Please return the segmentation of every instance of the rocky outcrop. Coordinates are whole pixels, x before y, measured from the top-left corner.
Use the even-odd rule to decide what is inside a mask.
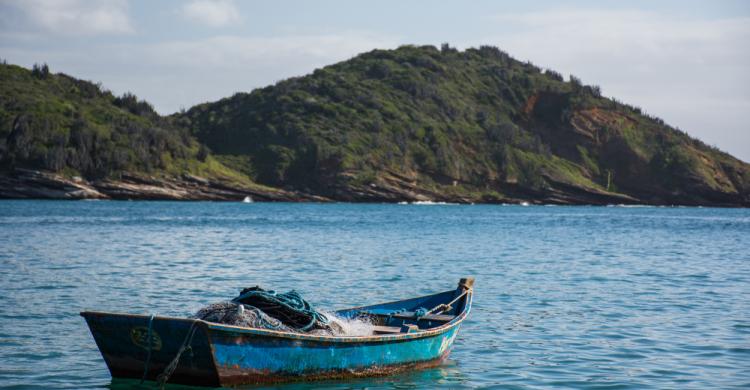
[[[390,171],[370,183],[362,184],[349,183],[332,187],[329,194],[322,196],[258,185],[245,185],[224,181],[212,180],[188,174],[177,177],[160,177],[133,173],[123,174],[120,178],[90,181],[78,177],[68,178],[52,172],[26,169],[16,169],[12,172],[0,173],[0,199],[64,199],[72,200],[91,199],[132,200],[241,201],[248,198],[259,202],[328,202],[332,201],[393,203],[402,202],[441,202],[471,204],[478,203],[585,205],[629,204],[669,204],[646,201],[626,195],[557,181],[549,177],[545,178],[552,185],[542,190],[534,190],[504,182],[505,194],[489,195],[483,192],[473,196],[462,193],[439,192],[421,185],[417,180]],[[717,201],[713,206],[732,206]],[[681,204],[690,204],[691,198],[686,197]]]
[[[127,200],[194,200],[239,201],[249,198],[255,201],[320,202],[330,201],[327,198],[313,195],[262,186],[252,186],[207,179],[187,174],[180,177],[158,177],[139,174],[123,174],[118,180],[112,179],[89,181],[79,178],[67,178],[55,173],[28,169],[15,169],[14,171],[0,175],[0,198],[23,199],[27,198],[40,199],[104,199]]]
[[[78,178],[68,179],[53,173],[33,170],[21,169],[16,169],[8,174],[0,174],[0,198],[68,199],[107,199],[109,197],[99,191],[87,181]]]
[[[541,190],[534,190],[512,183],[489,183],[494,186],[502,186],[505,190],[504,194],[489,195],[485,193],[478,193],[474,195],[460,192],[440,191],[428,188],[413,177],[407,177],[396,172],[386,171],[370,183],[362,184],[356,184],[355,173],[346,173],[342,176],[351,180],[344,185],[334,186],[332,198],[338,200],[350,202],[382,202],[386,203],[407,202],[438,202],[461,203],[467,204],[476,203],[514,204],[519,203],[542,204],[578,205],[638,204],[643,202],[639,199],[626,195],[557,181],[551,177],[545,177],[550,186]],[[455,185],[465,184],[455,180]]]

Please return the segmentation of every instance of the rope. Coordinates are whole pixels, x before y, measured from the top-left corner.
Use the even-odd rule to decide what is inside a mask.
[[[446,304],[442,303],[436,306],[429,310],[422,307],[417,308],[414,312],[414,316],[418,319],[426,316],[432,314],[441,313],[452,309],[452,305],[468,293],[469,290],[464,290],[460,295],[455,298],[450,302]]]
[[[266,291],[258,287],[244,289],[239,296],[233,299],[233,301],[252,306],[259,309],[270,316],[279,320],[285,325],[303,332],[313,329],[327,329],[330,322],[328,318],[323,314],[317,311],[294,290],[286,293],[277,293],[271,290]]]
[[[140,383],[141,385],[145,381],[148,371],[150,364],[151,357],[152,353],[152,330],[153,320],[155,316],[154,314],[151,314],[149,319],[148,326],[147,336],[148,344],[147,353],[147,357],[145,361],[144,370]]]
[[[464,290],[460,295],[447,304],[440,304],[435,307],[432,309],[426,312],[426,314],[441,313],[449,310],[452,309],[452,305],[465,295],[471,290]]]
[[[177,353],[175,357],[167,366],[162,373],[158,375],[156,379],[160,389],[164,389],[164,386],[176,369],[179,363],[179,361],[182,355],[186,350],[190,350],[192,355],[192,345],[193,338],[197,329],[196,325],[199,321],[195,320],[197,321],[193,321],[188,331],[184,340]]]

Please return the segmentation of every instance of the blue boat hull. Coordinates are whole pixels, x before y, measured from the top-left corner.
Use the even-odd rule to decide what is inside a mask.
[[[178,359],[178,364],[169,379],[170,383],[209,386],[219,386],[301,380],[340,378],[358,376],[384,375],[404,370],[435,366],[448,356],[461,324],[471,308],[471,291],[464,296],[451,321],[436,324],[427,319],[418,320],[421,331],[380,335],[351,337],[319,336],[231,326],[189,319],[95,312],[80,313],[85,319],[113,377],[155,380],[176,357],[181,346],[190,345]],[[418,304],[438,302],[456,296],[461,291],[450,291],[430,296],[373,306],[343,310],[337,313],[344,316],[361,312],[391,312],[393,308],[408,308]],[[407,321],[388,317],[391,326]]]
[[[373,336],[372,341],[339,342],[262,337],[224,332],[210,332],[215,364],[223,385],[234,384],[272,382],[299,379],[325,379],[358,376],[384,375],[408,369],[436,366],[447,357],[458,330],[457,326],[443,332],[427,337],[395,341]]]

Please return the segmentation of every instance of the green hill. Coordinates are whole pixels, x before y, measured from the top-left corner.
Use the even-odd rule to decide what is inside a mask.
[[[750,206],[750,166],[629,105],[601,96],[599,88],[514,59],[497,48],[487,46],[460,52],[445,45],[441,48],[405,46],[395,50],[376,50],[274,85],[194,107],[185,112],[162,118],[147,103],[130,94],[118,97],[92,83],[49,72],[44,66],[29,70],[14,65],[0,65],[0,197],[91,197],[169,199],[242,199],[245,195],[270,200],[521,202],[573,204],[627,203]]]
[[[185,129],[174,125],[169,118],[160,117],[147,102],[138,100],[132,93],[117,97],[97,84],[73,78],[67,75],[50,73],[45,65],[29,70],[15,65],[0,65],[0,161],[4,170],[18,167],[45,170],[94,179],[117,177],[124,172],[169,175],[188,173],[212,177],[219,176],[243,180],[242,176],[218,163],[202,145]]]
[[[0,198],[52,198],[73,199],[90,198],[113,199],[239,200],[248,198],[285,201],[320,200],[314,196],[276,189],[254,183],[245,175],[227,167],[215,159],[206,146],[198,142],[188,129],[175,124],[173,119],[159,116],[149,104],[129,94],[117,97],[97,84],[73,78],[67,75],[50,73],[46,65],[29,70],[18,66],[1,64],[0,72]]]
[[[345,201],[442,200],[472,202],[532,201],[558,203],[624,203],[750,205],[750,166],[679,131],[629,105],[602,97],[597,86],[586,86],[573,76],[566,82],[560,74],[517,61],[495,47],[483,47],[460,52],[445,45],[441,48],[405,46],[395,50],[374,50],[354,58],[272,86],[194,107],[174,120],[187,127],[216,154],[220,161],[264,184],[297,189]]]

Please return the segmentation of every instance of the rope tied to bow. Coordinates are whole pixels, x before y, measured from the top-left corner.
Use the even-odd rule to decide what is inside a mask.
[[[192,357],[192,342],[198,328],[195,326],[199,323],[198,319],[192,322],[192,323],[187,333],[185,338],[173,360],[166,366],[162,373],[157,376],[156,380],[160,389],[164,389],[166,383],[174,372],[179,364],[180,359],[183,353],[189,350]]]
[[[141,385],[145,381],[149,368],[152,354],[153,344],[152,338],[154,314],[151,314],[149,318],[147,332],[147,343],[148,341],[147,355],[144,366],[144,371],[140,383]]]

